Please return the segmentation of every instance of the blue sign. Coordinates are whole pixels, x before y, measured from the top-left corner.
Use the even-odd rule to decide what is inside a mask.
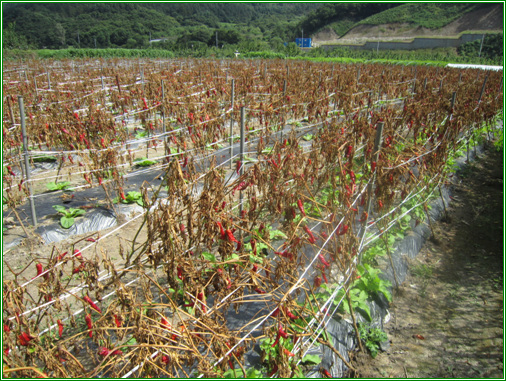
[[[298,47],[306,48],[310,48],[312,45],[312,39],[310,38],[297,38],[296,37],[295,42]]]

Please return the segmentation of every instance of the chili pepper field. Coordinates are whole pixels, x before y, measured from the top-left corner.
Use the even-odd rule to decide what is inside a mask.
[[[374,266],[378,255],[390,259],[394,280],[396,276],[391,254],[410,229],[433,228],[426,221],[432,201],[444,201],[455,158],[469,145],[495,134],[495,122],[504,102],[502,71],[379,64],[346,64],[275,60],[89,60],[3,62],[3,373],[5,377],[265,377],[342,376],[350,368],[345,351],[360,345],[358,325],[371,323],[378,314],[372,301],[389,306],[391,285]],[[349,339],[342,341],[330,332],[347,329]],[[322,362],[322,350],[336,357],[333,363]]]

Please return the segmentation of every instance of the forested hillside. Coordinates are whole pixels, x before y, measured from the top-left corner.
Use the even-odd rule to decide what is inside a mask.
[[[148,46],[150,39],[166,38],[173,43],[214,44],[217,31],[220,45],[254,39],[256,45],[280,43],[292,38],[294,26],[308,13],[322,4],[316,3],[190,3],[20,3],[3,5],[3,28],[8,38],[3,39],[4,47],[59,48],[73,47],[104,48],[115,47],[140,48]],[[262,48],[271,47],[267,45]]]
[[[296,37],[308,37],[322,30],[333,30],[338,37],[353,35],[354,31],[373,25],[383,26],[402,23],[404,30],[416,31],[422,28],[439,31],[451,22],[465,19],[462,31],[471,30],[476,23],[472,16],[473,12],[499,3],[289,3],[192,3],[93,3],[2,3],[3,15],[2,46],[5,57],[27,54],[32,50],[39,49],[39,56],[45,57],[57,54],[62,57],[119,55],[207,57],[235,57],[235,51],[239,50],[244,57],[284,58],[305,55],[323,57],[344,56],[363,59],[363,52],[323,51],[318,48],[304,53],[294,43]],[[483,45],[475,43],[453,50],[449,48],[441,52],[423,52],[424,59],[458,62],[462,59],[490,60],[495,63],[502,62],[502,35],[486,37]],[[401,58],[398,52],[393,55],[385,51],[387,58]],[[114,48],[126,48],[121,53]],[[360,32],[363,37],[368,37],[367,33]],[[380,58],[377,52],[373,58]]]

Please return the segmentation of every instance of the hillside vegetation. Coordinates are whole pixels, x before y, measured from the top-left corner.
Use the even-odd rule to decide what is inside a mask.
[[[69,47],[80,48],[148,48],[150,39],[167,39],[172,43],[196,45],[200,44],[214,45],[217,31],[219,45],[243,43],[246,48],[270,48],[273,43],[281,43],[290,39],[290,34],[297,22],[310,11],[318,7],[320,3],[187,3],[20,3],[3,5],[3,31],[11,35],[10,39],[3,38],[3,46],[9,48],[60,49]]]
[[[493,3],[190,3],[3,3],[3,58],[30,57],[48,58],[101,57],[119,56],[124,57],[234,57],[237,50],[241,53],[241,57],[278,58],[307,56],[316,57],[349,57],[363,59],[411,59],[456,62],[472,60],[476,63],[501,63],[502,57],[502,35],[487,39],[480,54],[475,43],[460,49],[420,52],[384,52],[380,54],[372,52],[355,52],[339,50],[330,52],[314,49],[309,52],[303,52],[293,43],[296,37],[308,37],[322,30],[334,30],[338,36],[351,35],[359,28],[368,28],[372,25],[392,25],[401,23],[409,28],[439,29],[456,20],[473,19],[474,11],[490,7]],[[368,37],[366,31],[360,37]]]
[[[377,13],[359,21],[358,24],[364,24],[375,25],[397,23],[407,23],[417,27],[419,26],[431,29],[436,29],[444,26],[457,19],[465,14],[478,9],[490,6],[488,3],[408,3]]]

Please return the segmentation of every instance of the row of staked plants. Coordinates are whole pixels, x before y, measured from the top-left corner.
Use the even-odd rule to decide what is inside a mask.
[[[53,377],[265,376],[300,377],[304,365],[317,366],[320,360],[306,355],[311,340],[331,344],[328,335],[317,325],[329,300],[344,313],[369,315],[366,301],[376,292],[389,298],[388,285],[370,263],[356,261],[365,255],[360,238],[373,230],[386,229],[390,223],[407,224],[406,219],[392,217],[426,186],[435,186],[446,180],[446,161],[459,140],[471,127],[493,119],[502,104],[500,75],[490,72],[481,98],[484,77],[471,70],[371,65],[352,66],[323,63],[269,61],[240,64],[228,62],[145,62],[140,72],[138,62],[114,62],[122,71],[106,64],[77,68],[68,62],[56,63],[51,85],[55,91],[42,91],[14,71],[6,89],[7,95],[24,94],[31,144],[41,151],[57,152],[70,176],[77,168],[86,187],[103,188],[111,203],[142,199],[143,214],[135,235],[130,233],[114,248],[102,246],[104,239],[83,240],[39,247],[40,253],[20,271],[6,267],[3,285],[3,317],[4,373],[18,378],[44,374]],[[162,152],[162,166],[150,165],[164,172],[162,183],[141,186],[139,194],[128,194],[121,172],[135,169],[135,155],[128,156],[129,142],[135,135],[128,123],[138,123],[153,136],[169,131],[170,135],[156,143]],[[233,171],[204,158],[213,153],[208,148],[216,143],[228,144],[230,116],[239,123],[239,108],[245,106],[250,161],[234,159]],[[4,128],[4,167],[4,183],[8,212],[26,203],[26,193],[15,170],[21,142],[14,122],[12,130]],[[255,348],[259,342],[262,360],[258,366],[246,368],[244,355]],[[11,100],[5,97],[4,121],[19,120]],[[379,158],[373,153],[377,126],[384,124]],[[230,114],[230,78],[235,78],[235,104]],[[65,71],[85,79],[74,82],[63,75]],[[106,91],[101,88],[101,75],[110,81]],[[291,133],[278,134],[287,125]],[[458,101],[451,107],[452,93]],[[371,210],[365,210],[370,196]]]

